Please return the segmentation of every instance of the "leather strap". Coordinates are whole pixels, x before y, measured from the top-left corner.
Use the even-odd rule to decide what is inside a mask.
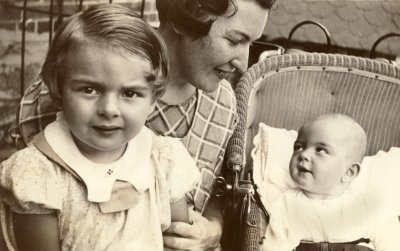
[[[365,246],[358,245],[356,244],[363,243],[369,243],[369,239],[365,239],[363,238],[352,242],[336,243],[322,242],[316,243],[318,242],[301,242],[299,246],[294,250],[296,251],[374,251],[370,248]]]

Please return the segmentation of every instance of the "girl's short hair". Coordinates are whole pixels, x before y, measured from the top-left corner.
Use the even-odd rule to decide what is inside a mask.
[[[195,38],[201,37],[207,35],[213,23],[217,17],[226,13],[231,6],[233,6],[231,16],[235,15],[238,9],[237,5],[237,1],[243,1],[241,0],[156,0],[156,5],[159,15],[159,19],[161,23],[171,22],[176,28],[186,34]],[[260,8],[271,9],[276,0],[245,0],[248,1],[254,1],[259,4]],[[204,16],[200,17],[200,13],[206,13],[207,19],[208,20],[204,21]]]
[[[164,93],[165,89],[165,85],[168,73],[168,60],[165,43],[157,31],[142,19],[139,15],[128,8],[115,4],[104,4],[91,7],[83,11],[77,13],[68,18],[57,30],[50,46],[40,74],[45,84],[49,87],[50,95],[56,105],[60,105],[65,61],[69,52],[78,46],[90,43],[116,51],[118,53],[127,53],[141,57],[149,61],[152,67],[154,76],[153,87],[153,101]]]

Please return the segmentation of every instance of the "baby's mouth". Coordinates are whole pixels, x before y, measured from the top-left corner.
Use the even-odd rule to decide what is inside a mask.
[[[306,173],[304,172],[311,173],[312,173],[312,171],[301,165],[298,165],[297,168],[300,173]]]

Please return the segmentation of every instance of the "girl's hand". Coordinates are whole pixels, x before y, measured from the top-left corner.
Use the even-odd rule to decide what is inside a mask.
[[[215,219],[209,220],[193,210],[189,210],[190,219],[191,219],[193,223],[189,224],[181,222],[172,222],[170,227],[165,231],[163,237],[165,250],[186,250],[195,251],[214,250],[219,244],[221,238],[222,232],[222,227],[219,221]]]

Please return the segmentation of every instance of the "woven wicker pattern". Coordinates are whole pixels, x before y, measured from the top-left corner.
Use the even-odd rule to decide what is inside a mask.
[[[240,159],[246,145],[246,154],[250,151],[252,140],[258,131],[258,122],[263,122],[271,126],[298,130],[303,123],[315,116],[323,113],[336,112],[347,114],[359,122],[365,129],[369,138],[368,151],[369,155],[375,154],[378,150],[387,150],[392,146],[400,146],[400,68],[391,65],[380,61],[338,54],[307,53],[305,54],[290,54],[271,57],[252,66],[239,81],[236,90],[238,105],[239,122],[228,149],[229,158]],[[251,116],[251,121],[247,121],[247,115],[250,91],[255,98],[255,112]],[[249,140],[245,140],[246,133]]]

